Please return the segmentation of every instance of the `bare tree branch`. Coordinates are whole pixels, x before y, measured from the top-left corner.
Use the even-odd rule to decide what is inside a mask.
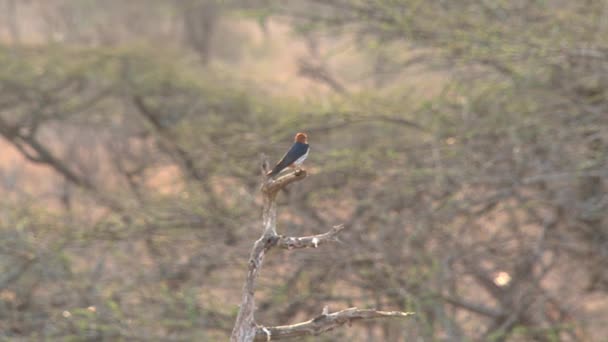
[[[474,312],[481,315],[494,318],[498,318],[504,316],[504,313],[499,310],[491,308],[487,306],[477,303],[469,302],[465,300],[459,298],[441,295],[440,294],[441,299],[459,308],[465,309],[469,311]]]
[[[302,180],[307,176],[307,172],[302,169],[296,169],[296,170],[285,175],[275,180],[271,179],[267,180],[262,187],[262,192],[266,195],[264,196],[270,198],[273,200],[278,192],[285,187],[290,184],[296,181]]]
[[[311,79],[327,85],[333,90],[338,93],[343,94],[348,93],[347,89],[334,77],[330,73],[325,66],[320,64],[316,65],[304,59],[300,59],[298,62],[298,74]]]
[[[392,311],[390,312],[367,309],[359,309],[355,307],[328,314],[324,312],[319,316],[307,321],[291,325],[271,327],[257,327],[255,341],[264,341],[279,340],[307,336],[315,336],[334,329],[347,323],[351,323],[357,320],[393,317],[406,317],[414,314],[411,312],[406,312]]]
[[[261,269],[265,252],[274,246],[280,238],[276,232],[276,194],[287,185],[296,181],[306,178],[306,171],[297,168],[296,170],[275,180],[271,178],[266,178],[261,189],[264,197],[263,216],[262,214],[263,226],[263,235],[255,242],[250,254],[249,264],[249,268],[244,287],[242,297],[240,308],[231,337],[231,341],[237,342],[246,341],[253,341],[256,335],[256,326],[254,317],[255,307],[254,295],[255,285],[259,270]]]
[[[330,242],[338,242],[337,235],[344,229],[344,225],[337,225],[339,226],[334,226],[331,230],[325,233],[311,236],[301,237],[288,237],[280,236],[277,242],[277,246],[284,249],[312,248],[316,248],[320,245]]]
[[[337,241],[337,235],[344,229],[343,225],[334,226],[331,230],[325,233],[306,237],[286,237],[278,235],[276,231],[276,196],[281,189],[294,182],[304,179],[307,174],[305,170],[297,169],[277,179],[265,178],[261,190],[264,196],[263,219],[263,234],[254,244],[250,254],[248,273],[243,290],[240,308],[231,337],[231,341],[236,342],[266,341],[310,335],[316,335],[331,330],[348,322],[361,319],[367,319],[383,317],[405,317],[411,314],[403,312],[387,312],[372,310],[360,310],[356,308],[352,308],[329,314],[324,309],[323,314],[309,321],[292,325],[267,328],[255,324],[255,303],[254,296],[256,279],[261,268],[266,251],[275,246],[285,249],[306,248],[315,248],[324,243]],[[262,170],[266,171],[263,164]]]

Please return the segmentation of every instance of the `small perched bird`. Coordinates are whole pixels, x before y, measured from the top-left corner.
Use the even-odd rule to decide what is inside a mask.
[[[281,159],[272,170],[267,173],[267,176],[271,177],[278,174],[287,167],[297,167],[301,165],[307,157],[309,152],[309,145],[307,139],[307,135],[304,133],[297,133],[295,136],[294,143],[285,155]]]

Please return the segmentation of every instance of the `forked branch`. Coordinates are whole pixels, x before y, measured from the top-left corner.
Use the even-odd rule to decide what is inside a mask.
[[[261,188],[264,199],[264,204],[262,216],[263,224],[263,232],[261,237],[255,242],[250,254],[247,277],[243,289],[242,298],[239,311],[231,337],[231,341],[236,342],[253,341],[255,337],[257,328],[254,317],[255,307],[254,295],[255,289],[255,282],[263,263],[265,252],[277,244],[280,238],[276,231],[276,196],[279,191],[289,184],[304,179],[307,175],[304,170],[298,169],[277,179],[265,178]]]
[[[306,171],[297,169],[276,179],[270,178],[265,178],[261,190],[264,198],[262,236],[255,242],[250,254],[247,277],[244,284],[240,308],[231,337],[231,342],[268,341],[310,335],[316,335],[335,328],[348,322],[356,320],[384,317],[404,317],[410,314],[402,312],[387,312],[372,310],[363,310],[352,308],[329,314],[324,310],[323,314],[309,321],[292,325],[265,328],[257,325],[254,318],[255,308],[254,296],[256,279],[262,266],[265,253],[271,248],[276,246],[285,249],[316,248],[321,245],[330,242],[338,242],[337,235],[344,229],[343,225],[335,226],[326,233],[302,237],[285,237],[276,233],[276,196],[280,190],[290,184],[304,179],[307,175]]]

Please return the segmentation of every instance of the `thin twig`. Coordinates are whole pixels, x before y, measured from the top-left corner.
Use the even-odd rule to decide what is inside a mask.
[[[309,248],[316,248],[321,245],[330,242],[338,242],[337,235],[344,229],[344,225],[337,225],[339,226],[334,226],[331,230],[325,233],[311,236],[299,237],[288,237],[280,236],[277,242],[277,247],[290,250],[290,249]]]

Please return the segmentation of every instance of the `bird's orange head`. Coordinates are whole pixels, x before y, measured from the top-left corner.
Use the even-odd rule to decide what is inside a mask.
[[[295,137],[295,141],[298,142],[303,143],[307,143],[307,135],[304,133],[297,133]]]

